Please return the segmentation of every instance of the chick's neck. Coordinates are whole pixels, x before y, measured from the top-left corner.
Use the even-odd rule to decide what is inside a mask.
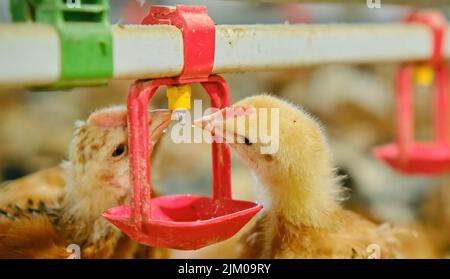
[[[267,188],[270,200],[268,212],[275,216],[279,216],[275,220],[285,220],[294,225],[309,226],[319,228],[329,227],[334,224],[332,216],[334,211],[341,207],[338,202],[341,191],[341,188],[335,175],[331,161],[327,152],[323,150],[323,154],[307,154],[299,160],[293,160],[279,164],[276,171],[271,174],[267,175],[268,172],[262,176],[262,182]]]
[[[120,238],[120,231],[114,227],[105,219],[100,215],[104,210],[122,203],[125,201],[126,197],[117,197],[98,190],[105,187],[99,181],[92,179],[88,181],[77,179],[71,171],[70,166],[66,167],[66,185],[61,207],[61,214],[56,221],[57,228],[60,232],[69,242],[80,245],[81,249],[91,246],[101,246],[102,240],[109,239],[108,243],[115,242]],[[92,189],[92,191],[82,190],[87,188],[82,186],[89,182],[87,189]],[[102,250],[102,247],[97,247],[98,250]]]

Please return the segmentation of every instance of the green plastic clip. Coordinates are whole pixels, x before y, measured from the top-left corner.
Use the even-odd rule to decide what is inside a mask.
[[[60,39],[61,53],[61,79],[50,87],[55,89],[79,86],[87,86],[102,85],[106,84],[113,73],[112,35],[108,18],[109,10],[109,4],[108,0],[10,0],[10,4],[12,17],[15,22],[23,22],[30,21],[49,24],[55,27],[58,31]]]

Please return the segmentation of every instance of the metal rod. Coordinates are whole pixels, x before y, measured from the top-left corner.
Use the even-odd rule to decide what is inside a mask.
[[[228,26],[224,25],[216,27],[216,52],[213,73],[222,73],[284,69],[292,69],[312,65],[335,63],[374,63],[425,60],[431,55],[432,44],[430,31],[422,25],[404,24],[306,24],[286,25],[238,25]],[[114,68],[113,79],[130,79],[168,77],[176,76],[181,72],[183,65],[182,34],[176,27],[163,25],[155,26],[134,25],[112,26]],[[0,24],[0,86],[32,86],[49,84],[59,79],[60,61],[59,39],[56,31],[51,26],[35,24]],[[445,39],[444,55],[450,58],[450,34]]]

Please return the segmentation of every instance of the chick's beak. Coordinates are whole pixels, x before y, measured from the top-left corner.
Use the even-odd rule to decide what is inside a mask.
[[[254,113],[254,108],[238,107],[226,107],[208,115],[194,121],[194,125],[202,129],[210,132],[215,135],[223,138],[229,142],[236,142],[237,137],[245,137],[245,135],[239,135],[239,131],[235,130],[236,128],[232,125],[229,124],[234,124],[234,121],[240,117],[244,117]]]
[[[227,109],[231,109],[229,108],[224,108],[222,109],[217,111],[211,114],[205,116],[201,118],[194,120],[194,125],[215,135],[218,136],[224,137],[225,131],[225,125],[224,121],[225,121],[224,117],[226,114]]]
[[[158,141],[161,137],[164,132],[164,131],[169,125],[171,121],[171,116],[172,114],[170,110],[164,109],[160,109],[158,110],[153,110],[149,112],[149,144],[150,150],[152,150],[154,146]]]
[[[194,125],[204,130],[206,130],[212,132],[216,127],[218,123],[217,122],[218,115],[222,112],[221,111],[217,111],[217,112],[210,114],[198,119],[194,120]]]

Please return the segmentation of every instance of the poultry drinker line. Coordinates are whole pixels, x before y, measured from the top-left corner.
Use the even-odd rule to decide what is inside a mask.
[[[444,33],[447,26],[445,17],[439,12],[430,11],[413,13],[406,20],[410,23],[421,23],[427,25],[433,32],[434,47],[432,57],[425,65],[404,64],[399,69],[396,78],[397,93],[396,126],[396,143],[391,144],[376,148],[374,152],[375,156],[385,162],[394,169],[405,174],[411,174],[434,175],[450,171],[450,167],[449,116],[448,78],[449,72],[442,54],[444,41]],[[414,70],[419,71],[417,82],[429,84],[433,82],[433,72],[435,76],[434,101],[434,141],[429,143],[416,143],[413,138],[414,131],[413,126],[413,103],[412,96],[413,88],[412,83]]]
[[[241,229],[262,207],[254,202],[232,200],[230,172],[230,148],[224,143],[212,142],[213,174],[213,198],[193,195],[179,195],[151,198],[150,161],[147,106],[159,87],[167,86],[168,109],[173,113],[173,118],[183,124],[187,112],[190,108],[191,84],[200,83],[207,92],[211,100],[211,107],[223,108],[229,105],[229,94],[225,79],[213,73],[262,69],[277,67],[281,64],[302,65],[306,62],[323,63],[322,56],[315,57],[302,45],[304,34],[314,34],[306,45],[319,49],[330,41],[327,36],[335,36],[332,30],[350,30],[354,29],[327,28],[324,32],[299,31],[298,27],[286,25],[282,29],[293,31],[273,33],[272,27],[241,27],[244,32],[235,32],[233,28],[221,26],[216,39],[216,29],[205,8],[198,6],[179,6],[173,7],[152,6],[141,24],[148,25],[164,24],[178,27],[182,36],[182,55],[177,55],[177,48],[167,53],[162,68],[149,72],[133,65],[134,78],[171,77],[136,81],[130,88],[127,100],[130,160],[130,180],[133,185],[130,204],[112,208],[104,212],[103,216],[136,241],[150,246],[183,249],[197,249],[229,238]],[[450,159],[448,79],[448,69],[443,58],[446,25],[446,20],[441,14],[434,12],[417,12],[408,17],[407,23],[420,23],[429,27],[433,34],[433,54],[429,61],[418,63],[407,63],[401,66],[397,74],[397,92],[396,143],[374,149],[374,155],[401,173],[433,175],[450,171]],[[131,60],[128,55],[113,55],[122,51],[123,42],[135,42],[136,36],[124,35],[134,27],[112,28],[107,20],[109,9],[107,0],[84,1],[81,9],[68,9],[61,0],[11,0],[12,17],[15,22],[35,22],[50,25],[58,35],[52,44],[46,36],[40,49],[50,49],[49,53],[58,53],[58,58],[52,59],[56,69],[50,78],[58,80],[50,89],[90,85],[104,85],[110,78],[131,77],[122,60]],[[435,82],[434,113],[435,139],[429,143],[417,143],[413,137],[413,116],[412,101],[413,81],[429,84],[433,83],[433,74]],[[385,44],[376,44],[363,55],[369,59],[379,59],[399,55],[398,47],[389,39],[394,31],[373,32],[368,38],[366,30],[362,31],[348,32],[352,37],[367,41],[370,37],[383,38],[390,53],[385,55]],[[330,62],[352,61],[359,62],[361,58],[346,54],[359,53],[355,51],[341,52],[333,43],[333,51],[322,50],[325,56],[331,53]],[[410,46],[406,49],[400,48],[401,53],[408,52],[408,58],[400,57],[401,61],[407,61],[412,56],[415,60],[422,51],[422,46],[415,48]],[[178,38],[166,30],[160,34],[165,41],[178,46]],[[250,47],[242,40],[230,41],[223,37],[238,38],[242,34],[252,34]],[[156,30],[142,30],[149,42],[160,39]],[[294,53],[288,60],[281,54],[294,52],[298,48],[303,54]],[[279,46],[296,46],[290,51],[277,51]],[[244,54],[252,59],[241,61]],[[305,56],[313,56],[312,60],[305,60]],[[145,60],[146,66],[159,64],[152,64]],[[217,39],[219,52],[215,50]],[[57,46],[54,51],[48,45]],[[255,53],[254,48],[263,49]],[[88,68],[84,61],[90,61]],[[171,61],[168,56],[177,58]],[[141,55],[142,47],[137,53]]]
[[[212,142],[213,193],[213,197],[190,195],[171,195],[151,199],[150,159],[147,106],[159,86],[167,86],[167,95],[169,102],[169,108],[182,122],[184,112],[190,108],[190,83],[200,83],[209,95],[212,107],[223,108],[229,105],[229,93],[225,80],[219,76],[211,74],[214,59],[215,43],[215,30],[214,23],[207,14],[206,8],[197,6],[177,6],[173,8],[152,6],[148,16],[143,20],[143,24],[169,24],[177,26],[183,32],[184,68],[179,77],[151,80],[147,86],[145,80],[138,80],[131,86],[127,100],[128,119],[129,125],[130,179],[134,185],[129,204],[109,209],[103,213],[103,216],[134,240],[145,245],[186,250],[198,249],[229,238],[239,231],[263,207],[253,202],[233,200],[231,193],[231,163],[229,147],[224,143]]]

